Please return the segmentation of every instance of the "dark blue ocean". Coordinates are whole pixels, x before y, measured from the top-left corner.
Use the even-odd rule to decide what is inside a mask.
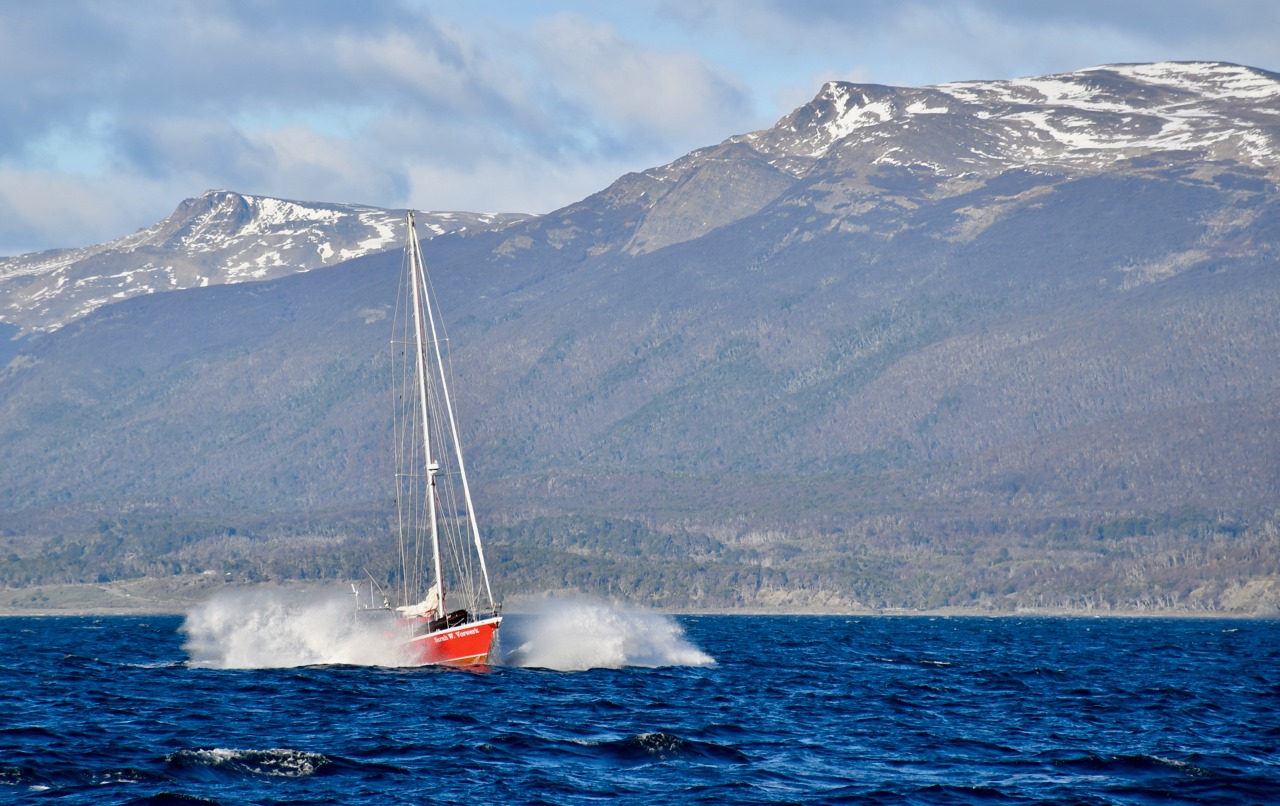
[[[501,664],[482,672],[337,664],[293,666],[308,659],[306,642],[243,655],[279,626],[262,621],[227,630],[175,616],[0,618],[0,803],[513,804],[855,803],[860,804],[1155,804],[1280,803],[1280,621],[1042,618],[660,616],[611,612],[597,606],[577,615],[609,624],[571,626],[571,646],[534,648],[529,639],[566,626],[562,617],[508,615],[502,646],[515,663],[554,665],[571,671]]]

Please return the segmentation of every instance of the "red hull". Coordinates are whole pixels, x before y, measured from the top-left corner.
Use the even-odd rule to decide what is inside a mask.
[[[488,665],[501,621],[501,616],[478,621],[466,623],[413,637],[407,642],[413,658],[423,664],[434,664],[456,666]],[[424,620],[409,619],[410,624]]]

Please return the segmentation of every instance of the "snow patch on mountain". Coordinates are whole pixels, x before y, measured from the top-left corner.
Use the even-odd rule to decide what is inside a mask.
[[[1276,75],[1252,68],[1226,63],[1194,63],[1163,62],[1145,64],[1115,65],[1098,69],[1107,69],[1154,84],[1160,84],[1212,96],[1220,100],[1269,99],[1280,98],[1280,86]],[[1279,111],[1272,107],[1272,113]]]
[[[1280,96],[1280,75],[1228,63],[1169,63],[1107,65],[1064,74],[999,81],[965,81],[915,89],[828,81],[813,101],[782,119],[774,128],[726,141],[749,144],[784,169],[803,174],[814,161],[841,150],[865,148],[884,140],[884,151],[871,160],[878,164],[925,164],[896,138],[906,131],[924,132],[948,119],[972,130],[975,125],[998,149],[970,148],[971,159],[951,165],[952,172],[972,171],[976,163],[990,163],[998,170],[1051,163],[1103,169],[1115,160],[1157,151],[1192,150],[1217,158],[1228,156],[1269,168],[1275,166],[1280,128]]]

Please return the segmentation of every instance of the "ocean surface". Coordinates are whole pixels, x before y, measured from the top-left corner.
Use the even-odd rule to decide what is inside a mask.
[[[1280,804],[1280,621],[1042,618],[664,616],[594,603],[562,602],[532,614],[508,616],[502,641],[510,660],[481,672],[360,664],[361,643],[324,605],[260,600],[225,601],[184,616],[0,618],[0,803],[511,804],[853,803],[858,804]]]

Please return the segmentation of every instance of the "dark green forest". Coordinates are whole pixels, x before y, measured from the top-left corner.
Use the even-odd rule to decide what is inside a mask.
[[[502,594],[516,597],[566,591],[674,610],[769,610],[821,612],[910,609],[969,608],[995,612],[1056,608],[1099,611],[1250,612],[1259,604],[1241,596],[1241,580],[1280,576],[1275,549],[1280,533],[1275,521],[1247,525],[1187,511],[1168,518],[1125,517],[1091,524],[1067,517],[1030,523],[928,520],[902,515],[868,519],[849,531],[759,530],[746,527],[660,528],[632,519],[544,517],[489,528],[486,553]],[[124,516],[99,520],[90,536],[41,540],[0,537],[0,584],[12,588],[209,574],[229,585],[308,580],[351,581],[371,575],[381,583],[396,584],[397,570],[390,564],[392,527],[384,516],[329,513],[309,523],[189,521]]]

